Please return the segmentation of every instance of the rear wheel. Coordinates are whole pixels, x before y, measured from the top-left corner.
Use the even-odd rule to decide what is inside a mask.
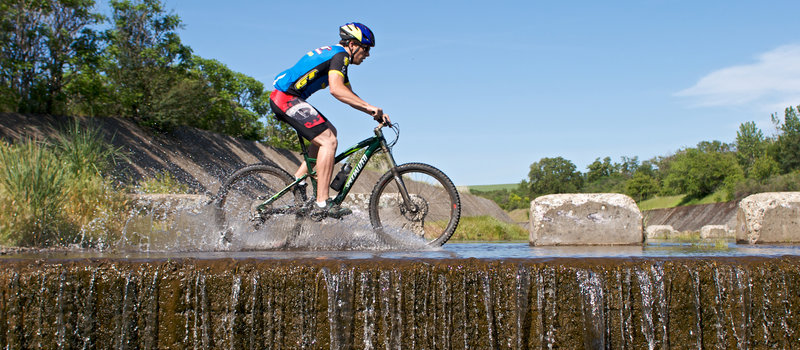
[[[305,196],[305,189],[294,188],[273,202],[269,205],[261,206],[264,202],[285,188],[293,182],[294,178],[282,169],[268,164],[254,164],[240,169],[226,179],[214,200],[214,206],[215,222],[224,240],[229,241],[233,233],[242,234],[252,233],[260,229],[265,222],[289,214],[296,214],[303,204]]]
[[[460,220],[461,206],[459,196],[455,187],[452,182],[443,172],[432,166],[420,163],[410,163],[401,165],[396,168],[409,194],[410,203],[406,203],[399,190],[399,186],[391,170],[383,175],[374,188],[371,195],[369,205],[369,213],[372,226],[376,229],[401,229],[408,230],[423,238],[432,246],[442,246],[453,234]]]

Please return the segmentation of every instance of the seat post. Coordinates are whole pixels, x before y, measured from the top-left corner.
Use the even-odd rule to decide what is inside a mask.
[[[308,156],[308,152],[307,147],[304,142],[302,137],[298,131],[297,134],[299,142],[301,148],[301,152],[304,156],[304,158],[307,158]]]

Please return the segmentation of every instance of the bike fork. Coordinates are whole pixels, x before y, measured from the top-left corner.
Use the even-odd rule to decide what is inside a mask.
[[[397,165],[390,150],[385,141],[384,140],[381,144],[383,150],[387,155],[388,160],[393,177],[403,200],[406,210],[413,212],[417,211],[415,207],[411,201],[410,196],[404,182],[402,178],[397,170]]]

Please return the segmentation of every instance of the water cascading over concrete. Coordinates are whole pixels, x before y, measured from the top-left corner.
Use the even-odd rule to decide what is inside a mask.
[[[345,260],[173,259],[143,261],[100,259],[65,261],[43,260],[5,260],[0,267],[0,345],[4,348],[166,348],[233,349],[346,348],[443,349],[612,348],[616,349],[693,348],[791,348],[800,342],[800,261],[798,257],[775,258],[578,259],[574,258],[509,260],[385,259]]]

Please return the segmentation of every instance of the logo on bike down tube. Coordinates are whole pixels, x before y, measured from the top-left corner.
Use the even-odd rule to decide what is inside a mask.
[[[355,170],[351,172],[350,176],[348,177],[347,181],[344,186],[344,188],[349,188],[355,180],[355,176],[352,175],[360,173],[362,169],[365,165],[367,163],[368,159],[367,155],[365,154],[356,166]]]

